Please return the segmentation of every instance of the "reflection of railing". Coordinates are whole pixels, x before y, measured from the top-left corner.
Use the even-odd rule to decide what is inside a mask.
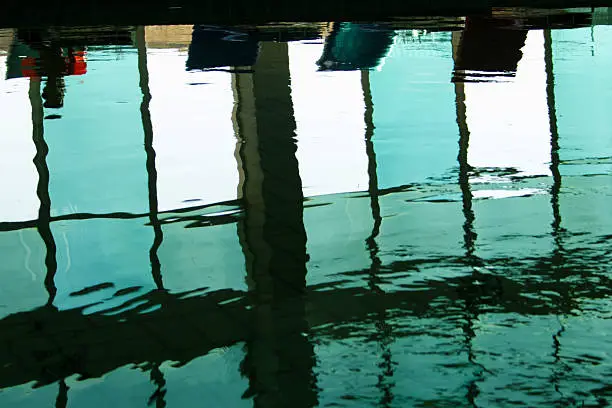
[[[217,347],[223,347],[247,340],[254,335],[254,308],[246,292],[227,290],[210,292],[195,290],[191,292],[168,294],[155,291],[130,300],[128,304],[100,313],[83,315],[81,309],[61,311],[46,307],[14,314],[0,320],[0,342],[5,345],[0,351],[0,389],[37,380],[42,386],[78,373],[86,377],[97,377],[130,363],[138,364],[150,361],[174,361],[185,363]],[[379,321],[378,310],[393,310],[396,319],[426,314],[431,319],[446,317],[447,311],[461,307],[465,300],[457,294],[457,288],[466,284],[462,276],[439,281],[427,282],[421,290],[383,293],[372,292],[369,288],[354,288],[327,290],[323,287],[313,287],[306,292],[309,307],[305,318],[310,328],[310,335],[316,338],[341,339],[351,335],[342,325],[350,322],[375,323]],[[519,282],[508,277],[498,277],[498,282],[505,290],[498,297],[488,291],[489,283],[486,276],[481,275],[482,284],[479,288],[479,304],[488,310],[526,315],[570,314],[575,305],[568,303],[553,304],[546,298],[522,295],[554,290],[564,296],[575,290],[578,283],[566,281]],[[596,299],[604,299],[612,295],[612,283],[603,282],[589,286],[589,297]],[[385,270],[405,271],[406,265],[400,262],[385,265]],[[530,270],[547,259],[532,259],[520,268]],[[442,260],[422,260],[423,264],[442,262]],[[142,314],[157,305],[164,306],[154,311]],[[499,260],[492,265],[502,265],[510,260]],[[573,256],[579,259],[583,251],[577,251]],[[120,311],[129,305],[133,305],[131,310]],[[435,300],[436,308],[429,307]]]

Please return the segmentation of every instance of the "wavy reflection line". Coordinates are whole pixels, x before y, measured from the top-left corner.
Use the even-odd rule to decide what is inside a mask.
[[[146,157],[146,162],[149,209],[148,217],[154,232],[154,239],[149,252],[149,256],[152,276],[158,290],[164,290],[163,278],[161,271],[161,264],[158,254],[158,250],[163,241],[163,232],[159,218],[157,186],[156,153],[153,144],[154,133],[150,110],[150,102],[152,98],[149,85],[145,31],[144,26],[138,26],[136,30],[136,42],[138,53],[139,84],[142,95],[142,100],[140,108],[144,137],[144,146]],[[154,402],[156,408],[163,408],[167,405],[165,399],[166,390],[165,388],[166,382],[158,363],[154,363],[150,373],[150,381],[157,387],[146,404],[150,407]]]
[[[149,106],[152,98],[149,86],[149,76],[147,64],[147,55],[145,33],[143,25],[136,28],[136,40],[138,52],[138,67],[140,79],[139,83],[143,97],[140,108],[144,134],[144,146],[146,154],[146,165],[148,180],[149,217],[154,233],[154,239],[151,247],[149,251],[149,255],[153,279],[158,289],[164,288],[159,257],[157,252],[163,241],[163,233],[159,219],[158,212],[157,181],[157,174],[155,162],[156,157],[156,153],[153,146],[153,139],[154,135],[153,128]]]
[[[459,131],[459,151],[457,159],[459,164],[459,170],[458,181],[462,197],[462,210],[464,218],[463,231],[463,246],[465,250],[465,263],[472,268],[472,274],[468,279],[465,287],[459,287],[464,294],[465,306],[465,323],[462,328],[464,334],[468,360],[470,364],[480,368],[473,379],[467,384],[466,398],[471,407],[476,407],[476,400],[480,392],[477,382],[482,381],[483,373],[488,370],[476,360],[472,342],[476,335],[474,328],[474,321],[477,317],[479,303],[477,294],[473,295],[474,268],[480,263],[475,254],[475,244],[477,236],[474,230],[475,216],[472,205],[473,196],[469,181],[471,168],[468,162],[468,154],[470,133],[467,123],[465,96],[465,84],[460,81],[453,81],[455,90],[456,118]],[[462,33],[453,33],[451,39],[454,58],[463,38]]]
[[[380,212],[379,195],[379,191],[377,173],[377,164],[376,155],[372,139],[374,135],[375,126],[373,122],[373,118],[374,108],[370,85],[369,74],[369,70],[363,70],[361,74],[361,83],[363,92],[365,107],[364,117],[365,125],[365,137],[366,153],[368,157],[368,166],[367,170],[368,174],[370,202],[374,223],[371,235],[368,237],[368,241],[372,241],[379,235],[382,218]]]
[[[456,99],[457,119],[459,130],[459,153],[458,155],[459,169],[458,181],[462,197],[462,209],[464,217],[463,232],[464,241],[463,245],[466,252],[466,258],[469,264],[473,266],[476,264],[475,251],[475,243],[477,236],[473,226],[475,219],[475,215],[472,206],[473,195],[471,191],[469,180],[471,168],[468,162],[468,154],[470,133],[467,125],[464,84],[460,82],[455,82]]]
[[[30,78],[29,97],[32,109],[32,123],[33,131],[32,135],[36,150],[36,154],[33,160],[39,176],[37,187],[37,195],[40,201],[38,217],[36,224],[37,229],[46,247],[45,263],[46,269],[46,273],[44,284],[49,296],[47,305],[52,305],[57,293],[57,289],[54,281],[57,270],[56,245],[50,226],[51,218],[51,202],[49,192],[49,170],[47,166],[46,159],[49,150],[44,138],[43,116],[44,117],[42,98],[40,87],[40,79]]]
[[[66,263],[65,273],[68,273],[71,268],[71,257],[70,252],[69,243],[66,232],[64,230],[62,233],[62,237],[65,245],[66,253],[67,265]]]
[[[546,84],[548,111],[551,142],[551,156],[550,169],[553,181],[550,191],[553,220],[551,224],[554,247],[551,266],[554,274],[555,269],[563,269],[564,260],[563,236],[562,219],[560,211],[559,197],[562,184],[562,177],[560,171],[559,139],[556,109],[553,56],[551,31],[547,28],[544,33]],[[556,316],[559,324],[559,330],[552,335],[554,364],[560,368],[554,370],[550,380],[554,388],[563,401],[567,399],[560,387],[560,381],[564,372],[570,371],[570,367],[561,360],[561,338],[566,329],[559,315]],[[562,295],[560,303],[569,303]]]
[[[71,220],[111,219],[134,219],[146,217],[150,217],[150,212],[140,213],[117,212],[111,213],[76,213],[50,217],[48,221],[53,222]],[[161,211],[157,211],[158,216],[161,214],[182,214],[199,210],[203,210],[208,208],[222,206],[237,206],[240,204],[238,200],[229,200],[190,207],[185,207]],[[29,221],[0,222],[0,231],[12,231],[36,227],[39,220],[31,220]],[[163,224],[164,220],[160,220],[160,224]]]
[[[560,162],[559,147],[559,139],[554,88],[554,77],[552,47],[552,40],[550,30],[544,30],[545,63],[546,75],[546,86],[549,121],[549,125],[551,136],[551,161],[549,166],[553,179],[553,184],[550,191],[553,216],[553,220],[552,225],[556,248],[562,249],[560,238],[560,233],[562,232],[561,223],[561,217],[559,205],[559,196],[562,183],[562,179],[559,168]]]

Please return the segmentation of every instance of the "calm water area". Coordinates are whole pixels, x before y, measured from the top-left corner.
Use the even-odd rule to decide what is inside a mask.
[[[508,10],[492,16],[375,23],[336,22],[224,27],[207,25],[0,29],[0,407],[113,408],[150,407],[603,407],[612,404],[612,29],[612,11],[599,9],[541,17]]]

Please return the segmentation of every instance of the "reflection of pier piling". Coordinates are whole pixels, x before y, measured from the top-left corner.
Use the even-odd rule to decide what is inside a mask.
[[[158,289],[163,289],[163,281],[161,273],[161,266],[157,252],[163,240],[163,233],[159,219],[158,212],[157,173],[155,163],[156,154],[153,145],[153,127],[149,107],[151,99],[149,84],[146,49],[146,44],[144,27],[138,27],[136,30],[136,40],[138,52],[138,66],[140,78],[140,86],[143,96],[142,102],[140,108],[144,134],[144,143],[146,154],[146,162],[148,182],[149,220],[154,232],[154,241],[150,249],[149,253],[152,277]]]
[[[561,216],[559,206],[559,196],[562,180],[559,168],[560,161],[559,152],[559,139],[555,101],[552,46],[551,30],[544,30],[544,37],[545,57],[547,98],[551,140],[551,154],[550,169],[553,180],[553,184],[551,190],[551,203],[553,215],[553,221],[552,225],[556,248],[560,253],[562,249],[561,239],[560,235],[562,231],[561,224]]]
[[[553,66],[552,38],[550,30],[544,30],[544,37],[547,99],[550,131],[551,151],[550,169],[553,181],[550,191],[550,197],[553,219],[551,224],[554,247],[551,262],[552,273],[558,282],[567,276],[564,271],[565,251],[563,244],[563,232],[559,201],[562,179],[560,172],[559,139],[554,89],[555,83],[554,79]],[[553,355],[555,367],[551,376],[551,383],[556,391],[564,397],[559,391],[559,384],[564,372],[568,370],[568,365],[561,357],[562,336],[566,329],[558,313],[557,318],[560,328],[552,335],[553,345]],[[558,301],[559,307],[573,307],[571,293],[563,291]]]
[[[148,182],[149,220],[154,232],[154,239],[149,254],[152,277],[158,289],[163,290],[164,288],[161,266],[158,254],[158,250],[163,241],[163,232],[159,218],[157,186],[157,172],[155,164],[155,150],[153,146],[153,128],[149,106],[151,99],[147,61],[147,51],[145,33],[145,28],[141,26],[136,29],[136,44],[138,51],[138,57],[139,83],[143,97],[140,108],[144,135],[144,146],[146,154],[146,162]],[[148,401],[148,406],[155,402],[157,408],[165,407],[165,380],[162,372],[159,367],[160,361],[151,362],[150,380],[157,388]]]
[[[478,320],[479,310],[481,306],[480,291],[475,283],[479,278],[479,274],[474,268],[482,262],[475,254],[477,234],[474,229],[475,214],[473,208],[473,196],[470,185],[470,177],[471,167],[468,161],[468,155],[470,132],[467,123],[465,85],[462,80],[466,77],[454,76],[454,81],[457,122],[459,133],[458,166],[458,182],[462,199],[462,210],[464,219],[463,230],[463,246],[465,251],[464,262],[467,267],[471,268],[471,274],[465,277],[460,278],[461,283],[458,288],[458,295],[463,301],[465,321],[462,326],[464,336],[465,350],[468,361],[474,368],[474,378],[467,384],[465,397],[470,406],[476,407],[476,398],[480,392],[478,382],[482,380],[484,369],[477,361],[473,348],[473,341],[476,336],[474,321]],[[456,72],[464,69],[477,61],[470,61],[464,50],[470,47],[469,39],[466,47],[464,33],[457,32],[452,34],[452,43],[453,57]],[[480,51],[487,54],[488,48]]]
[[[57,291],[54,280],[57,269],[56,250],[56,244],[52,233],[50,224],[51,220],[51,202],[49,194],[49,170],[47,166],[46,159],[48,152],[48,147],[44,139],[43,115],[44,116],[41,92],[41,79],[32,78],[30,82],[29,96],[32,109],[33,140],[36,147],[36,154],[33,161],[36,167],[39,177],[37,188],[37,192],[40,202],[40,206],[36,226],[40,235],[44,242],[46,248],[45,263],[47,271],[45,279],[45,286],[49,295],[48,305],[52,305],[56,295]]]
[[[306,269],[306,237],[303,221],[303,195],[296,156],[295,125],[290,90],[288,47],[286,43],[263,42],[260,47],[259,56],[251,74],[234,74],[235,93],[238,97],[236,118],[239,137],[243,142],[240,152],[243,173],[242,192],[245,214],[240,226],[239,236],[246,256],[247,272],[253,301],[255,305],[252,337],[247,342],[247,354],[241,369],[249,378],[249,394],[254,394],[256,407],[311,407],[318,404],[312,370],[314,363],[314,350],[305,334],[307,330],[304,300]]]

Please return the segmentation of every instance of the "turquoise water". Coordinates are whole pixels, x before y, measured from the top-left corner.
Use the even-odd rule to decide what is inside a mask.
[[[612,182],[612,27],[605,25],[553,30],[479,31],[473,38],[469,20],[465,29],[452,32],[392,29],[385,25],[343,25],[297,41],[240,40],[227,50],[191,26],[131,28],[114,44],[62,43],[62,33],[45,46],[16,30],[0,31],[0,258],[0,407],[218,407],[607,406],[612,400],[611,294]],[[478,57],[469,54],[470,45],[499,34],[495,48],[478,47]],[[69,65],[74,63],[74,50],[84,50],[85,73]],[[26,70],[29,55],[35,56],[35,75]]]

